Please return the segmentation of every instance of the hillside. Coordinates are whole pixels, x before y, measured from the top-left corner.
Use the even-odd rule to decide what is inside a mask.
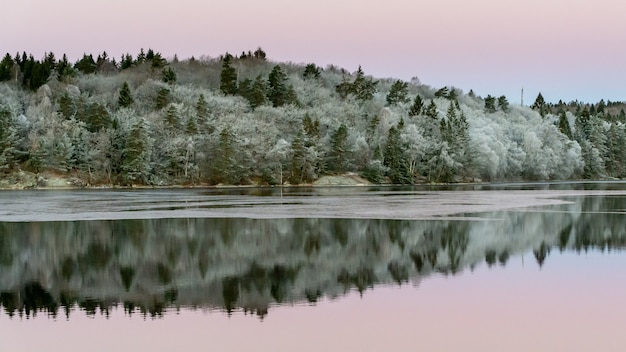
[[[104,53],[96,58],[88,54],[74,64],[48,53],[41,61],[27,55],[5,56],[0,65],[0,170],[5,180],[20,179],[13,175],[20,172],[67,177],[74,184],[91,186],[102,185],[271,185],[311,183],[324,176],[356,173],[375,183],[472,182],[478,180],[540,180],[625,177],[625,116],[618,102],[547,104],[540,95],[531,107],[508,104],[506,96],[479,96],[450,87],[434,88],[415,80],[373,79],[360,67],[354,72],[331,66],[322,69],[314,64],[271,63],[260,48],[253,52],[209,58],[168,61],[152,49],[134,56],[126,54],[118,62]]]

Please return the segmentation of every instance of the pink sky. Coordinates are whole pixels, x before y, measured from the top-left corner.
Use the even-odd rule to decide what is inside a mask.
[[[395,77],[407,80],[416,75],[423,83],[435,86],[452,85],[467,91],[472,88],[480,95],[507,95],[512,102],[519,102],[521,87],[525,88],[525,103],[531,103],[540,90],[548,100],[626,100],[626,71],[622,68],[626,59],[626,23],[623,19],[626,3],[618,0],[508,0],[450,0],[445,2],[400,0],[373,1],[339,0],[298,1],[276,0],[203,1],[199,0],[117,0],[101,1],[79,0],[22,0],[9,2],[3,6],[3,19],[0,23],[0,52],[28,51],[39,57],[45,52],[67,53],[73,61],[84,52],[95,54],[104,50],[118,59],[122,53],[136,54],[140,48],[152,48],[168,57],[177,52],[180,58],[206,55],[214,57],[227,51],[236,53],[262,46],[273,61],[314,62],[322,66],[332,63],[353,71],[361,64],[366,73],[379,77]]]

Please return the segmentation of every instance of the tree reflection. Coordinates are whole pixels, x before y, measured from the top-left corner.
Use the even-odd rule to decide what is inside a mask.
[[[206,307],[225,311],[229,315],[237,311],[264,317],[273,304],[317,303],[324,297],[333,297],[355,291],[362,295],[377,285],[416,282],[434,274],[453,275],[478,265],[506,265],[512,257],[531,251],[540,267],[544,267],[553,247],[561,251],[622,250],[626,247],[625,215],[615,210],[626,208],[623,198],[584,197],[558,212],[502,212],[484,215],[499,221],[424,221],[332,219],[174,219],[37,223],[0,223],[0,305],[9,317],[35,317],[41,312],[56,318],[60,309],[67,318],[76,308],[89,316],[100,314],[106,317],[119,304],[129,316],[136,313],[153,318],[162,317],[169,309]]]

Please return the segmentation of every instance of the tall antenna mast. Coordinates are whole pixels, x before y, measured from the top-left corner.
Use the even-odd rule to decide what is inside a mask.
[[[524,94],[524,90],[522,86],[521,91],[521,106],[524,106],[523,98]]]

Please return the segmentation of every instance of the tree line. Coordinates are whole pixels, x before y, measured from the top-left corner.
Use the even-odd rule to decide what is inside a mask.
[[[621,147],[626,139],[624,105],[616,102],[547,104],[540,92],[531,108],[510,104],[505,96],[477,96],[472,90],[467,94],[454,87],[433,88],[416,81],[406,82],[395,79],[373,79],[359,66],[355,73],[335,66],[270,62],[262,48],[236,56],[226,53],[215,58],[167,59],[150,48],[135,55],[123,54],[118,61],[104,52],[96,56],[85,54],[72,65],[65,54],[59,61],[52,52],[40,60],[26,54],[6,55],[0,63],[0,171],[7,176],[23,170],[37,174],[52,173],[75,177],[87,185],[259,184],[268,185],[311,183],[322,176],[355,172],[375,183],[470,182],[478,180],[537,180],[624,177],[626,173],[626,155]]]

